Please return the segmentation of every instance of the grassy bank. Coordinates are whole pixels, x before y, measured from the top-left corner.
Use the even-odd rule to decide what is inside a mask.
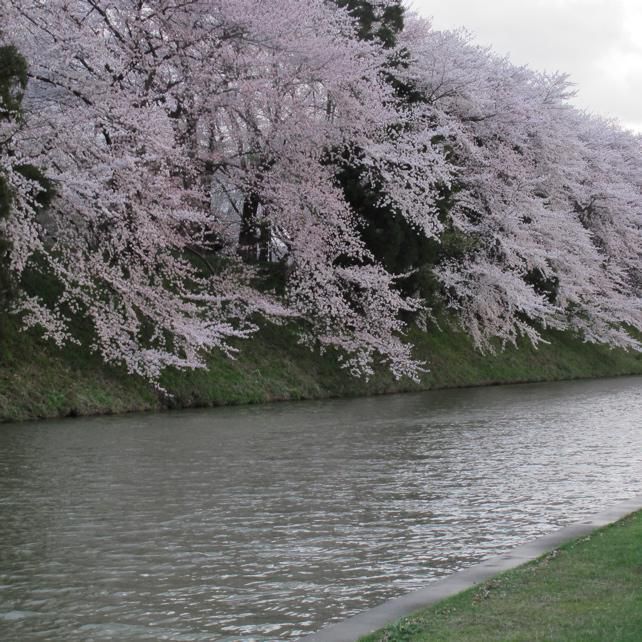
[[[237,360],[232,361],[218,354],[211,355],[208,370],[187,372],[167,371],[160,382],[170,395],[163,395],[141,378],[127,375],[122,369],[104,365],[99,357],[74,345],[60,350],[42,340],[36,331],[21,332],[15,319],[0,315],[0,421],[159,409],[170,407],[190,407],[263,402],[277,400],[366,395],[450,387],[636,374],[642,374],[642,355],[586,344],[569,334],[550,332],[545,337],[551,342],[534,349],[529,343],[489,356],[475,351],[468,337],[451,328],[421,332],[415,329],[411,338],[416,346],[416,356],[431,368],[419,385],[407,380],[396,381],[383,369],[367,382],[354,379],[339,367],[334,355],[321,356],[297,344],[293,328],[266,327],[250,342],[245,342]]]
[[[441,641],[463,642],[518,641],[531,642],[539,640],[569,642],[640,642],[642,630],[642,512],[638,512],[589,536],[572,542],[533,562],[506,573],[400,621],[381,631],[363,638],[361,642],[400,642]]]

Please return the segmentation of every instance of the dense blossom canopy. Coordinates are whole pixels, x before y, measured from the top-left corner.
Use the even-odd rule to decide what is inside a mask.
[[[640,270],[642,266],[642,140],[610,123],[572,108],[567,101],[572,92],[565,75],[546,75],[513,65],[484,48],[468,45],[465,34],[433,32],[422,22],[409,25],[404,37],[417,59],[408,73],[420,84],[438,120],[448,127],[459,189],[451,215],[454,226],[469,235],[473,243],[463,260],[446,262],[436,269],[452,306],[459,311],[461,322],[482,348],[493,335],[513,342],[521,333],[537,342],[540,327],[574,328],[588,340],[639,347],[623,326],[640,328],[642,313]]]
[[[328,2],[324,0],[194,0],[190,2],[110,0],[2,0],[2,43],[18,45],[28,64],[29,81],[21,120],[0,119],[0,168],[12,192],[12,212],[0,224],[10,243],[10,268],[16,280],[37,269],[54,276],[59,287],[50,301],[25,290],[16,304],[27,325],[40,325],[55,342],[70,341],[69,318],[85,315],[92,322],[95,348],[109,361],[124,362],[130,370],[155,379],[165,366],[200,367],[212,347],[233,354],[232,339],[248,337],[261,321],[297,317],[302,340],[323,348],[338,348],[347,368],[368,376],[376,359],[384,359],[395,374],[415,376],[419,368],[401,337],[408,314],[446,303],[481,348],[489,348],[493,337],[513,342],[522,334],[537,343],[541,327],[573,328],[589,340],[640,347],[626,329],[642,330],[641,285],[642,159],[640,138],[568,106],[569,84],[565,76],[538,74],[469,44],[463,34],[433,31],[429,24],[407,15],[403,31],[399,2]],[[376,195],[377,206],[405,221],[414,232],[439,244],[447,233],[462,239],[457,252],[441,252],[431,269],[439,287],[431,301],[405,297],[396,284],[401,275],[390,273],[362,240],[360,220],[337,176],[348,167],[358,172],[360,186]],[[44,169],[57,195],[44,212],[37,202],[38,186],[16,168],[28,163]],[[267,286],[265,265],[280,265],[280,283]]]

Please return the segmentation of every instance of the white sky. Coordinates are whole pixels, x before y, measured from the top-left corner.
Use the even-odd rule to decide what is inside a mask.
[[[508,54],[512,62],[540,70],[569,73],[578,93],[574,101],[577,106],[603,116],[617,118],[623,126],[642,132],[642,0],[405,0],[408,7],[429,18],[437,30],[464,27],[472,33],[477,43],[490,46],[500,55]]]

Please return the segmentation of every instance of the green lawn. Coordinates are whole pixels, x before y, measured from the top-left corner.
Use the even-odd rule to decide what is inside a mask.
[[[503,574],[476,587],[434,605],[361,640],[361,642],[417,642],[421,641],[484,642],[492,641],[627,642],[642,642],[642,512],[638,512],[616,523],[570,543],[535,561]]]

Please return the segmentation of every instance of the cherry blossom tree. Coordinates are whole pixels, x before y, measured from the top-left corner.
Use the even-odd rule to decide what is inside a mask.
[[[32,270],[45,270],[59,283],[55,301],[46,301],[26,291],[17,305],[27,325],[38,325],[56,342],[75,340],[69,330],[71,317],[85,316],[94,328],[94,347],[109,361],[124,362],[129,370],[156,379],[165,366],[200,367],[213,347],[233,356],[238,340],[249,337],[261,322],[296,318],[302,340],[321,349],[338,349],[345,366],[358,375],[368,375],[378,359],[386,362],[396,376],[418,374],[409,346],[402,341],[401,313],[429,309],[433,302],[403,296],[404,270],[429,265],[444,300],[481,349],[526,336],[536,343],[542,327],[572,328],[589,340],[640,348],[627,329],[642,329],[640,256],[642,168],[640,138],[569,106],[571,87],[565,75],[537,73],[470,44],[464,32],[435,32],[428,23],[406,15],[398,0],[192,0],[182,4],[167,0],[2,0],[2,46],[18,45],[27,61],[29,82],[20,120],[1,118],[0,171],[11,191],[11,207],[0,231],[9,243],[9,267],[16,281]],[[385,248],[368,238],[367,227],[413,234],[417,256],[387,261]],[[39,183],[18,167],[43,167],[57,195],[45,212],[38,201]],[[261,277],[268,263],[277,261],[284,275],[278,291],[269,291]]]
[[[10,214],[13,198],[11,186],[11,178],[14,173],[13,163],[9,162],[11,141],[17,130],[20,117],[20,105],[23,93],[27,83],[26,70],[26,61],[22,58],[14,47],[7,46],[0,48],[0,149],[2,153],[1,158],[5,161],[0,168],[0,302],[5,303],[8,297],[10,286],[10,277],[6,266],[8,252],[10,247],[6,227]]]
[[[37,167],[23,162],[15,152],[14,142],[24,124],[22,109],[22,102],[27,84],[27,62],[14,46],[2,46],[0,50],[0,303],[5,308],[15,295],[15,283],[8,264],[11,247],[12,228],[11,213],[16,202],[29,208],[30,213],[37,216],[50,202],[53,195],[51,185]]]
[[[28,125],[17,142],[16,153],[46,168],[59,193],[44,222],[22,201],[13,208],[11,266],[16,275],[44,265],[61,283],[61,294],[52,306],[26,295],[20,303],[26,325],[40,325],[58,342],[72,339],[66,330],[70,315],[85,314],[97,333],[94,347],[109,361],[124,361],[130,370],[155,378],[164,366],[195,367],[203,365],[203,354],[213,347],[232,354],[231,339],[250,336],[258,314],[273,319],[298,315],[306,340],[343,350],[346,367],[367,375],[377,354],[389,362],[395,374],[415,374],[417,366],[400,338],[399,310],[418,308],[418,301],[404,300],[394,288],[395,278],[375,261],[357,236],[355,216],[336,183],[330,155],[341,149],[342,163],[350,163],[354,149],[368,150],[368,164],[389,187],[385,196],[428,231],[436,226],[429,200],[419,208],[411,196],[433,183],[413,142],[403,135],[392,141],[385,136],[386,125],[399,119],[381,76],[381,47],[355,39],[355,25],[348,13],[324,2],[230,0],[170,2],[4,0],[7,29],[3,37],[19,43],[30,66],[30,93],[25,105]],[[238,247],[239,226],[270,229],[287,257],[286,297],[280,299],[255,287],[255,269],[240,259],[248,248]],[[415,164],[412,180],[400,180],[401,157]]]
[[[447,129],[453,162],[457,165],[455,200],[450,212],[450,223],[471,240],[464,257],[446,259],[435,269],[449,303],[479,347],[490,348],[492,336],[514,343],[521,334],[537,343],[541,327],[574,328],[588,340],[640,348],[623,326],[642,328],[642,310],[639,289],[640,182],[640,139],[572,108],[567,101],[572,91],[566,76],[541,74],[498,57],[489,50],[470,45],[464,32],[434,32],[425,21],[415,20],[404,33],[405,45],[414,55],[406,74],[422,89],[433,111],[433,119]]]

